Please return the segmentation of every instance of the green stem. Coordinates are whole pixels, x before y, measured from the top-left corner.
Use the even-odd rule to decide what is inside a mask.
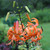
[[[20,18],[20,11],[19,14],[19,18],[22,26],[21,16]]]
[[[27,50],[29,50],[29,46],[28,42],[24,42],[26,43],[26,46]]]
[[[15,50],[19,50],[18,47],[18,42],[16,42],[16,45]]]
[[[23,30],[23,27],[21,19],[20,12],[19,13],[19,17],[22,27]]]

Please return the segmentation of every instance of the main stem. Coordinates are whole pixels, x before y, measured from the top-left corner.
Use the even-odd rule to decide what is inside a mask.
[[[19,50],[18,47],[18,42],[16,42],[16,45],[15,50]]]
[[[19,13],[19,17],[22,27],[23,30],[23,27],[21,19],[20,12]]]
[[[21,16],[20,18],[20,11],[19,14],[19,18],[22,26]]]
[[[28,42],[24,42],[26,43],[26,46],[27,50],[29,50],[29,46]]]
[[[18,47],[19,40],[17,43],[16,41],[16,45],[15,50],[19,50]],[[19,18],[22,26],[21,16],[20,18],[20,11],[19,14]],[[23,30],[23,25],[22,28]]]
[[[19,17],[22,27],[23,30],[22,20],[21,22],[20,11],[19,13]],[[27,41],[26,43],[25,41],[27,50],[29,50],[29,46]]]

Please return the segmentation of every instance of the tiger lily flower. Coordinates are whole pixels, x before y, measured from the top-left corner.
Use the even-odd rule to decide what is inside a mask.
[[[9,28],[8,33],[7,35],[9,40],[11,40],[11,42],[9,44],[12,42],[14,41],[12,40],[16,41],[19,41],[20,40],[20,36],[22,32],[22,29],[17,20],[14,24],[14,26]]]
[[[31,42],[35,42],[35,43],[39,41],[40,39],[41,41],[42,35],[41,37],[42,31],[42,29],[36,27],[39,25],[38,19],[34,18],[30,19],[29,14],[28,16],[28,12],[26,15],[30,22],[27,22],[27,24],[26,26],[28,27],[25,28],[22,22],[22,26],[21,24],[20,26],[18,21],[14,22],[14,26],[9,28],[8,33],[7,35],[9,40],[10,40],[10,43],[7,44],[9,45],[10,44],[14,42],[12,41],[16,41],[16,42],[20,40],[25,42],[30,39],[31,39]],[[35,25],[34,23],[35,21]],[[24,29],[24,30],[23,31],[23,29]]]

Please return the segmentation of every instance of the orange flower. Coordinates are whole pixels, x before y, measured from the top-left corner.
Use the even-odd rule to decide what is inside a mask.
[[[42,29],[36,27],[40,24],[39,23],[38,20],[36,18],[32,18],[32,22],[28,14],[26,14],[26,15],[30,22],[27,22],[27,24],[26,26],[28,27],[25,28],[22,22],[22,25],[19,25],[18,21],[14,22],[14,26],[12,27],[10,27],[9,31],[8,29],[8,34],[7,35],[9,40],[10,40],[12,41],[8,44],[12,44],[11,43],[14,41],[12,40],[17,41],[21,40],[25,42],[30,39],[31,39],[31,42],[35,42],[35,43],[40,40],[41,40],[42,36],[41,37],[42,31]],[[36,24],[34,24],[35,21]],[[24,31],[23,29],[24,27]],[[22,29],[22,27],[23,27],[23,28]]]
[[[19,41],[20,40],[20,36],[22,32],[22,29],[17,20],[16,22],[15,22],[13,27],[10,27],[9,31],[8,29],[8,34],[7,35],[9,40],[14,41],[12,40],[16,41]],[[11,43],[11,42],[10,41],[10,43]]]
[[[28,36],[31,36],[30,40],[31,38],[32,42],[36,42],[42,38],[41,33],[42,35],[42,29],[36,27],[40,24],[39,23],[38,20],[36,18],[32,18],[30,21],[30,18],[28,14],[26,14],[28,19],[29,19],[30,22],[27,22],[27,28],[24,30],[26,31]],[[37,24],[33,24],[34,22]],[[32,21],[31,22],[31,20],[32,20]],[[36,38],[35,39],[35,37],[36,37]],[[33,23],[32,23],[32,22],[33,22]]]

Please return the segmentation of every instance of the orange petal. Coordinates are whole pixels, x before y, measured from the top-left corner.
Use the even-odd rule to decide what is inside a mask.
[[[35,22],[36,23],[35,26],[38,26],[39,24],[38,20],[35,18],[31,18],[35,20],[30,21],[32,22]]]
[[[39,34],[41,33],[38,33],[37,38],[37,40],[39,40],[43,37]]]
[[[40,33],[41,34],[42,34],[42,30],[43,29],[37,28]]]
[[[27,26],[31,26],[35,24],[28,22],[26,23],[28,23]]]
[[[5,45],[10,45],[13,41],[14,40],[10,40],[12,41]]]
[[[18,33],[19,27],[19,23],[20,22],[16,21],[16,33]]]
[[[32,42],[36,42],[38,40],[32,37],[31,40]]]

